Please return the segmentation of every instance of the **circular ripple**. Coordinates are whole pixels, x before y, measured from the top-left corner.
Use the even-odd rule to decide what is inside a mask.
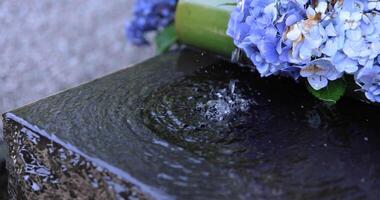
[[[263,95],[266,91],[261,91],[259,85],[252,81],[253,74],[246,69],[228,70],[219,66],[212,66],[201,70],[193,75],[186,77],[180,81],[160,87],[145,99],[142,115],[144,124],[165,140],[182,147],[198,155],[223,165],[237,164],[242,165],[248,165],[260,163],[265,159],[262,149],[264,148],[271,151],[275,149],[264,147],[273,135],[267,133],[290,132],[294,131],[295,119],[294,114],[282,109],[283,106],[272,106],[274,105],[282,105],[272,101],[273,95]],[[278,116],[286,118],[281,123],[290,123],[280,129],[272,124],[278,123]],[[267,105],[271,103],[271,108]]]
[[[256,79],[252,73],[244,69],[213,66],[203,69],[191,76],[187,76],[180,81],[164,85],[150,94],[144,101],[141,116],[145,126],[162,138],[172,144],[178,145],[230,172],[229,176],[238,177],[238,182],[242,182],[249,188],[256,189],[255,193],[270,194],[278,197],[317,199],[325,194],[330,198],[349,197],[356,198],[363,197],[369,188],[375,188],[379,183],[372,183],[364,187],[358,187],[355,177],[362,176],[363,181],[372,176],[368,173],[352,172],[370,165],[378,169],[379,163],[375,158],[379,153],[379,149],[374,144],[363,148],[364,142],[363,135],[374,135],[378,128],[365,122],[366,116],[357,117],[348,113],[358,113],[362,108],[346,101],[335,107],[327,107],[313,98],[291,82],[275,79]],[[366,149],[372,149],[370,155]],[[378,118],[371,114],[371,118]]]

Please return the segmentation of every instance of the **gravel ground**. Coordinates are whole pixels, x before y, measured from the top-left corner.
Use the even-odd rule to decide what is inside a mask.
[[[154,50],[148,47],[144,48],[135,48],[128,44],[124,36],[124,23],[131,13],[132,0],[115,0],[111,1],[93,0],[82,1],[66,0],[55,1],[47,0],[7,0],[0,2],[0,84],[0,113],[19,107],[28,103],[103,75],[141,61],[154,55]]]

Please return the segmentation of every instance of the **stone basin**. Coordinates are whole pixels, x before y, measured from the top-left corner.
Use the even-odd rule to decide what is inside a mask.
[[[4,114],[4,133],[9,155],[7,165],[10,174],[9,187],[10,196],[15,199],[74,198],[99,199],[126,199],[130,198],[147,199],[380,199],[380,108],[345,98],[335,106],[329,106],[313,98],[303,86],[285,78],[260,78],[249,69],[232,64],[217,56],[194,50],[186,49],[162,55],[135,66],[112,74]]]

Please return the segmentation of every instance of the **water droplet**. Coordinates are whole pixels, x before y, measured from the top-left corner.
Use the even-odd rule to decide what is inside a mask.
[[[229,83],[228,88],[221,89],[215,92],[213,92],[208,96],[216,98],[216,99],[209,100],[205,103],[197,103],[196,109],[200,110],[206,118],[212,121],[222,121],[227,118],[234,115],[235,113],[242,112],[247,112],[249,109],[251,104],[258,104],[253,100],[249,100],[245,99],[242,95],[238,93],[236,85],[237,81],[232,79]]]

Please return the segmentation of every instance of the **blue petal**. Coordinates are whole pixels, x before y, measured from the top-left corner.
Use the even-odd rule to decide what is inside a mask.
[[[325,77],[319,76],[310,76],[312,77],[308,77],[307,79],[311,87],[316,90],[319,90],[327,86],[328,85],[328,81]]]

